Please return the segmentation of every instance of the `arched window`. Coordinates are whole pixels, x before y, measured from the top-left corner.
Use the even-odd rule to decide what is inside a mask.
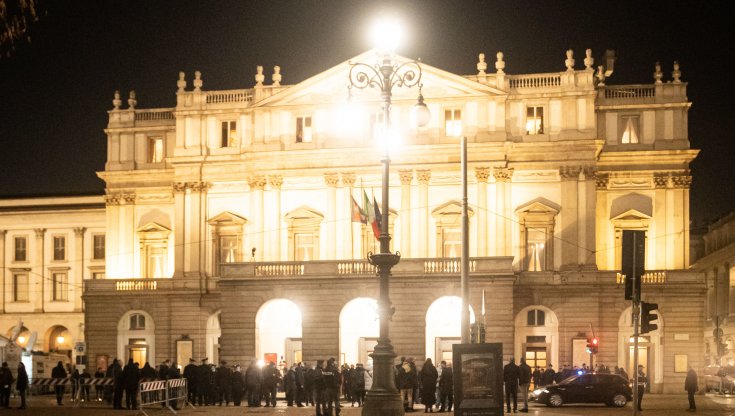
[[[527,326],[545,326],[545,311],[537,309],[532,309],[527,312]]]
[[[130,321],[129,329],[132,330],[145,330],[146,323],[145,316],[141,314],[132,314],[133,315],[130,315],[129,323]]]

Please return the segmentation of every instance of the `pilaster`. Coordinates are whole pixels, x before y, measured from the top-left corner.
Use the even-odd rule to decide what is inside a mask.
[[[607,201],[607,190],[609,182],[609,175],[605,173],[595,173],[596,201],[596,261],[598,268],[605,270],[610,270],[614,269],[614,246],[610,244],[612,242],[609,236],[609,209]]]
[[[280,175],[268,175],[268,182],[271,188],[271,192],[272,196],[271,200],[272,206],[272,212],[276,213],[273,220],[275,222],[270,224],[271,231],[269,234],[269,240],[270,253],[268,253],[267,260],[277,261],[286,260],[281,255],[282,216],[281,213],[281,190],[283,182],[283,177]]]
[[[559,171],[561,179],[561,199],[562,203],[561,220],[561,239],[560,244],[562,252],[562,257],[561,269],[572,269],[577,267],[578,263],[578,213],[579,209],[578,205],[579,201],[578,192],[578,181],[581,168],[576,166],[563,166]]]
[[[487,225],[488,212],[487,197],[487,184],[490,172],[489,167],[478,167],[474,169],[477,182],[477,202],[476,225],[477,229],[474,235],[477,236],[477,257],[484,257],[488,256],[488,239],[485,237],[490,235]]]
[[[429,257],[428,225],[429,216],[428,212],[429,206],[428,189],[431,176],[431,169],[416,170],[418,185],[419,206],[418,209],[419,216],[418,233],[418,242],[419,246],[417,256],[415,257]]]
[[[82,293],[84,281],[85,266],[84,243],[84,236],[87,228],[82,227],[76,227],[73,229],[75,236],[75,248],[74,253],[75,257],[69,278],[69,284],[71,292],[71,298],[74,299],[74,311],[82,311]]]
[[[413,171],[409,169],[410,170],[399,170],[399,176],[401,184],[401,192],[400,219],[401,226],[400,229],[401,234],[399,242],[399,248],[403,257],[409,258],[412,256],[411,245],[411,186],[414,176]]]
[[[36,261],[32,268],[34,269],[33,274],[29,276],[29,286],[32,288],[41,288],[40,293],[36,292],[35,310],[45,312],[46,293],[48,285],[46,281],[45,260],[45,238],[46,228],[34,228],[35,237],[35,253],[34,257]]]
[[[250,196],[251,210],[253,218],[253,224],[255,229],[251,231],[253,235],[252,240],[256,249],[254,257],[255,261],[263,261],[264,257],[264,244],[265,240],[264,235],[264,206],[263,193],[266,182],[266,177],[257,175],[250,178],[248,182],[250,189]]]
[[[344,205],[347,207],[342,226],[340,228],[342,235],[340,241],[345,243],[349,242],[349,244],[340,244],[343,249],[340,259],[354,259],[356,254],[355,245],[355,235],[359,235],[359,231],[355,232],[355,225],[359,226],[359,223],[354,223],[352,219],[352,210],[353,188],[356,181],[356,177],[354,173],[350,172],[348,173],[342,173],[341,178],[343,187],[343,198],[340,199],[348,202]]]
[[[510,185],[513,173],[513,168],[494,168],[493,173],[496,183],[496,214],[496,247],[498,256],[505,256],[512,255],[511,227],[510,220],[512,217],[510,206],[511,187]]]
[[[337,222],[336,189],[339,183],[339,175],[336,173],[325,173],[324,178],[326,186],[327,209],[326,216],[326,239],[324,242],[324,250],[320,250],[323,254],[322,259],[335,260],[337,255],[336,246],[338,245],[337,234]]]
[[[183,277],[185,268],[185,252],[186,241],[185,237],[187,230],[186,215],[187,217],[187,208],[185,195],[187,187],[185,182],[175,182],[172,186],[173,197],[174,201],[174,239],[173,243],[174,251],[174,277]]]
[[[7,282],[12,279],[12,275],[8,274],[6,267],[6,254],[5,245],[7,230],[0,229],[0,267],[2,267],[2,280],[4,284],[3,290],[4,292],[2,296],[4,297],[2,302],[0,302],[0,313],[5,313],[4,304],[11,299],[8,296],[10,292]]]

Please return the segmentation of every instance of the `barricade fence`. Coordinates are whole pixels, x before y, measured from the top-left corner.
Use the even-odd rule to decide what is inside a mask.
[[[158,405],[167,409],[176,414],[180,404],[183,407],[187,405],[194,407],[188,400],[187,380],[183,378],[176,379],[149,381],[141,382],[138,389],[139,395],[139,414],[148,415],[145,411],[146,406]]]

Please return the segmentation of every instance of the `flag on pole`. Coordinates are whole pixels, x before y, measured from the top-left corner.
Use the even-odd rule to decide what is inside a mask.
[[[371,223],[376,240],[380,237],[381,224],[381,219],[382,219],[380,210],[377,202],[373,196],[373,203],[374,215],[373,220]]]
[[[351,214],[351,222],[359,222],[367,225],[367,216],[356,201],[352,195],[351,198],[352,205]]]

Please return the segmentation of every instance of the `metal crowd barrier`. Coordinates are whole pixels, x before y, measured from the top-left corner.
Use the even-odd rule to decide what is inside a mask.
[[[73,398],[74,404],[74,408],[80,407],[84,403],[89,403],[91,401],[90,395],[94,394],[97,398],[97,392],[91,393],[92,387],[99,388],[97,387],[114,386],[114,378],[79,378],[73,385],[75,393]]]
[[[139,413],[148,416],[143,407],[158,404],[166,408],[175,414],[178,407],[178,403],[183,400],[183,406],[188,405],[194,407],[188,400],[187,380],[184,378],[163,380],[141,382],[139,386]]]

